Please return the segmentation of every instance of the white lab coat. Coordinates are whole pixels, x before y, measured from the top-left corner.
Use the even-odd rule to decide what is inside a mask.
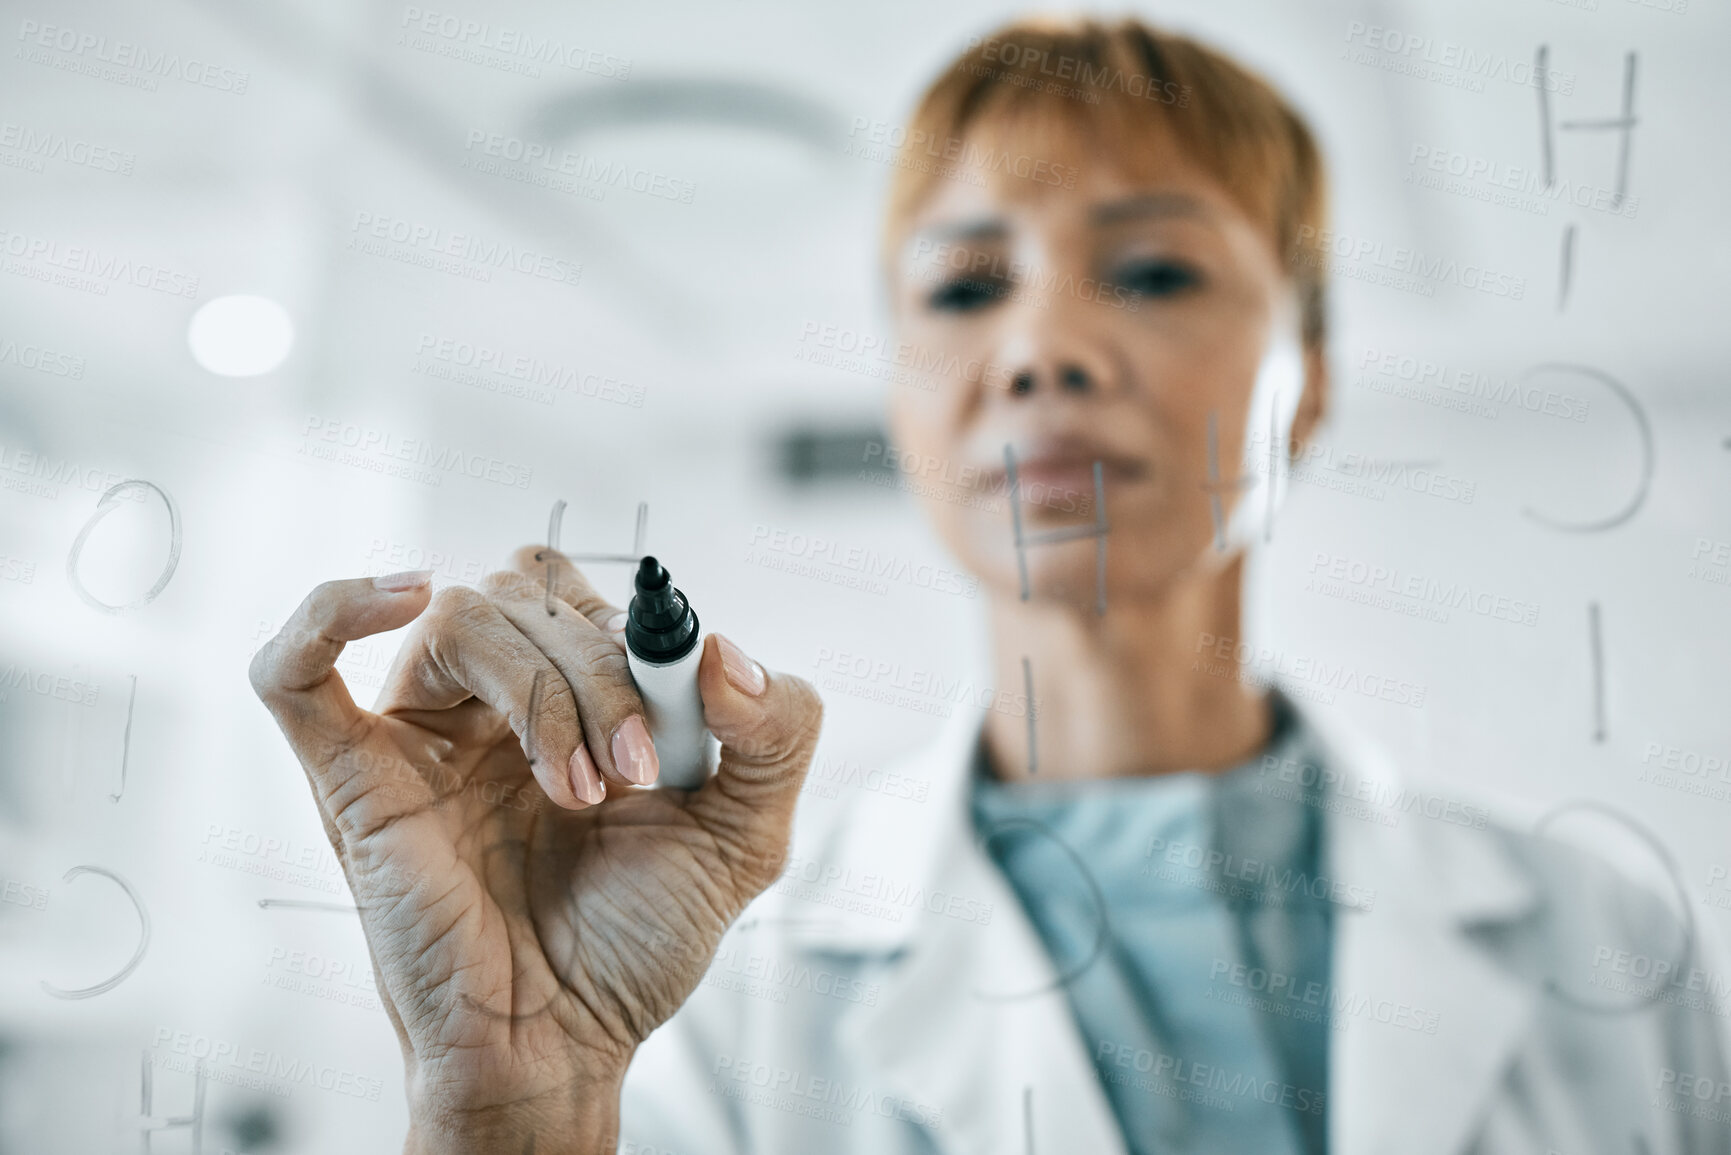
[[[626,1155],[1069,1155],[1123,1155],[1127,1150],[1050,959],[1012,889],[972,833],[965,787],[980,715],[968,712],[871,791],[844,787],[838,821],[795,846],[810,846],[734,926],[703,985],[641,1048],[625,1082],[620,1151]],[[1680,937],[1664,903],[1560,845],[1494,823],[1475,829],[1471,811],[1422,813],[1354,801],[1400,799],[1399,786],[1380,750],[1304,711],[1332,770],[1340,772],[1325,819],[1325,875],[1370,907],[1337,911],[1331,984],[1341,1001],[1329,1057],[1328,1144],[1339,1155],[1731,1153],[1731,1090],[1726,1067],[1724,975],[1698,948],[1658,1000],[1614,988],[1657,960],[1679,961]],[[1637,1005],[1622,1014],[1581,1010],[1578,1003]],[[930,784],[924,802],[895,796],[921,780]]]

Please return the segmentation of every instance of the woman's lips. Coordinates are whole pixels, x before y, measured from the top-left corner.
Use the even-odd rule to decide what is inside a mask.
[[[1094,490],[1094,472],[1095,458],[1066,456],[1039,458],[1016,462],[1017,481],[1020,487],[1038,486],[1050,490],[1091,495]],[[1136,481],[1146,475],[1147,469],[1141,462],[1115,457],[1098,458],[1102,467],[1102,480],[1107,491],[1115,485]],[[1007,471],[1001,467],[993,472],[991,480],[997,487],[1007,486]]]

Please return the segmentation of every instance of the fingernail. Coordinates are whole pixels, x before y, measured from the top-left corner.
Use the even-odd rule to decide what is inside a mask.
[[[572,787],[577,796],[586,803],[596,804],[605,798],[605,787],[596,766],[584,745],[578,744],[570,759],[569,770]]]
[[[619,612],[612,616],[607,622],[605,627],[608,632],[616,633],[624,631],[627,622],[627,614],[624,612]]]
[[[378,590],[390,592],[404,592],[425,586],[430,582],[431,570],[419,570],[417,571],[406,571],[375,577],[374,584]]]
[[[767,684],[765,674],[761,666],[749,657],[726,637],[716,635],[725,674],[729,682],[742,692],[755,697],[763,693]]]
[[[658,757],[643,719],[640,715],[631,715],[618,727],[612,741],[613,758],[621,773],[629,780],[640,785],[649,785],[657,778],[659,769]]]

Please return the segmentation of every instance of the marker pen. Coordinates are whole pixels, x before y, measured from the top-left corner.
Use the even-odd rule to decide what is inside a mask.
[[[659,761],[657,785],[689,789],[700,787],[716,764],[719,745],[706,729],[697,673],[702,653],[700,623],[684,594],[672,584],[669,572],[652,556],[644,556],[635,577],[635,593],[628,608],[625,635],[630,669],[646,708],[646,719]]]

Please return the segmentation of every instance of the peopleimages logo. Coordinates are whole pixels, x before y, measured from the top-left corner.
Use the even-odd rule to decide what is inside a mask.
[[[83,357],[56,351],[33,344],[21,344],[13,339],[0,338],[0,365],[10,364],[55,376],[60,376],[81,379],[85,371],[85,361]]]
[[[822,679],[824,689],[924,712],[949,715],[952,705],[961,704],[980,709],[990,709],[1014,717],[1024,717],[1031,710],[1037,715],[1042,703],[1038,697],[976,684],[971,678],[951,675],[873,657],[819,646],[813,663]]]
[[[1397,705],[1422,708],[1428,687],[1399,678],[1367,671],[1346,662],[1332,663],[1325,658],[1290,654],[1286,651],[1202,632],[1196,646],[1192,670],[1216,676],[1232,677],[1247,684],[1260,686],[1277,685],[1292,696],[1310,697],[1332,704],[1334,691],[1351,693]]]
[[[1332,985],[1217,957],[1210,966],[1210,987],[1205,998],[1250,1007],[1264,1014],[1274,1014],[1301,1021],[1326,1022],[1337,1029],[1348,1018],[1361,1018],[1434,1036],[1439,1029],[1441,1014],[1406,1003],[1342,991]],[[1234,997],[1234,993],[1219,989],[1229,985],[1245,993]]]
[[[548,176],[568,177],[599,192],[609,187],[625,188],[643,195],[688,204],[692,203],[696,189],[695,183],[652,170],[608,160],[604,161],[594,156],[480,128],[468,131],[465,150],[496,161],[505,161]],[[501,174],[508,175],[510,170],[500,169]]]
[[[43,24],[26,18],[20,22],[17,39],[29,49],[46,49],[65,54],[60,60],[31,58],[33,62],[87,73],[100,64],[141,74],[134,79],[145,82],[134,86],[155,92],[158,79],[177,79],[191,85],[242,95],[247,91],[250,75],[244,71],[225,68],[174,52],[157,50],[64,26]],[[117,79],[109,75],[101,75],[105,79]]]
[[[1637,777],[1638,781],[1717,801],[1731,801],[1731,753],[1706,752],[1657,741],[1650,741],[1645,744]]]
[[[260,1048],[243,1048],[232,1042],[160,1026],[156,1031],[154,1045],[159,1053],[157,1064],[173,1069],[191,1069],[193,1064],[173,1061],[176,1055],[195,1060],[210,1079],[286,1095],[293,1085],[307,1085],[374,1102],[379,1101],[383,1085],[382,1080]]]
[[[188,298],[197,297],[199,290],[199,276],[168,267],[140,262],[90,246],[64,245],[57,239],[15,231],[0,226],[0,254],[23,263],[15,267],[8,265],[6,271],[48,280],[48,269],[59,269],[80,279],[80,283],[69,286],[106,295],[109,284],[124,282],[140,288]],[[32,273],[35,266],[48,266]]]
[[[1444,580],[1428,575],[1403,570],[1399,567],[1314,550],[1309,572],[1313,580],[1321,578],[1443,609],[1462,609],[1485,618],[1530,626],[1537,624],[1540,606],[1535,602],[1514,598],[1456,580]]]
[[[930,781],[901,773],[863,765],[856,761],[820,757],[811,765],[802,792],[822,797],[835,797],[845,787],[922,804],[928,799]]]
[[[50,160],[125,176],[133,172],[136,159],[134,154],[76,137],[6,121],[0,123],[0,150],[15,153],[31,162],[30,171],[43,171],[42,162]]]
[[[944,170],[971,184],[983,183],[984,174],[1010,175],[1036,183],[1073,189],[1080,172],[1075,166],[1059,164],[1027,154],[992,149],[962,137],[935,135],[918,127],[914,129],[858,115],[852,119],[844,154],[912,168],[917,157],[951,163],[957,167]]]
[[[34,670],[28,665],[10,662],[0,669],[0,702],[7,702],[14,691],[21,691],[89,707],[95,706],[101,687],[75,674],[57,674],[47,670]]]
[[[1004,69],[991,69],[969,62],[959,66],[977,75],[1004,76],[1006,68],[1025,75],[1024,87],[1041,87],[1036,83],[1029,83],[1036,77],[1046,77],[1053,81],[1072,81],[1082,87],[1078,90],[1066,90],[1048,82],[1045,86],[1048,91],[1060,91],[1099,103],[1098,91],[1116,91],[1122,94],[1179,107],[1188,107],[1191,87],[1139,73],[1129,72],[1106,63],[1094,63],[1081,58],[1014,42],[989,38],[969,37],[967,51],[979,49],[982,60],[1002,65]]]
[[[1718,1105],[1731,1098],[1731,1082],[1716,1079],[1712,1074],[1699,1074],[1662,1067],[1658,1074],[1656,1089],[1671,1101],[1664,1104],[1673,1112],[1682,1111],[1714,1123],[1731,1123],[1731,1110]],[[1709,1103],[1717,1105],[1712,1107],[1703,1106]]]
[[[878,579],[908,583],[918,588],[972,598],[977,595],[979,580],[977,576],[923,562],[917,563],[905,557],[881,554],[875,550],[860,546],[848,546],[834,539],[771,527],[758,522],[754,527],[749,541],[753,551],[764,551],[820,564]]]
[[[1381,377],[1458,395],[1466,401],[1501,407],[1518,407],[1526,411],[1583,423],[1590,413],[1589,401],[1572,395],[1535,387],[1504,377],[1493,377],[1474,369],[1451,366],[1443,360],[1366,346],[1359,357],[1358,367]],[[1386,391],[1373,384],[1367,384],[1370,388]]]
[[[0,881],[0,902],[19,906],[40,911],[45,910],[50,896],[50,891],[44,887],[28,885],[18,880],[6,879]]]
[[[1149,836],[1143,855],[1151,861],[1140,869],[1139,874],[1219,893],[1238,903],[1253,902],[1270,906],[1293,906],[1307,899],[1368,911],[1374,909],[1376,890],[1318,875],[1314,876],[1260,859],[1246,859],[1197,842]]]
[[[1259,765],[1256,792],[1296,800],[1312,794],[1312,804],[1324,808],[1340,802],[1353,803],[1355,816],[1397,826],[1402,815],[1416,813],[1426,818],[1482,830],[1490,823],[1489,810],[1406,784],[1396,785],[1363,778],[1349,778],[1340,771],[1300,759],[1266,755]]]
[[[601,374],[481,343],[421,333],[415,350],[420,358],[415,370],[429,376],[444,378],[492,392],[502,392],[552,404],[555,392],[565,392],[642,409],[646,390],[642,387]],[[513,389],[492,378],[503,378],[523,384],[523,389]]]
[[[842,1125],[851,1125],[857,1115],[871,1115],[910,1121],[923,1127],[938,1127],[942,1121],[942,1109],[833,1078],[816,1076],[748,1058],[718,1054],[712,1069],[712,1089],[723,1095]]]
[[[822,968],[815,969],[802,961],[791,961],[769,954],[745,951],[725,943],[718,949],[703,980],[704,984],[765,998],[778,1003],[786,1003],[788,991],[799,991],[815,996],[870,1006],[876,1006],[880,992],[880,985]]]
[[[16,490],[51,499],[59,497],[61,486],[68,486],[99,494],[115,488],[125,480],[124,474],[63,458],[55,458],[43,453],[0,443],[0,488]],[[128,500],[143,500],[143,495],[124,490],[117,498]]]
[[[988,925],[993,917],[994,903],[958,893],[937,888],[929,889],[913,881],[870,871],[856,871],[851,867],[789,854],[783,873],[776,881],[775,890],[813,901],[828,902],[817,895],[850,896],[864,900],[869,906],[852,908],[864,913],[888,917],[890,921],[900,921],[903,912],[916,909],[977,925]],[[828,905],[846,906],[838,901]]]
[[[942,268],[964,273],[971,278],[989,278],[994,282],[1029,289],[1039,294],[1068,295],[1131,311],[1140,310],[1141,294],[1124,286],[1090,277],[1077,278],[1071,273],[1058,274],[1037,268],[1028,262],[1005,259],[998,253],[920,237],[913,246],[913,259],[927,269]]]
[[[0,553],[0,581],[11,581],[23,584],[33,584],[38,567],[36,562],[8,554]]]
[[[316,458],[367,468],[437,485],[448,472],[519,488],[528,488],[534,472],[531,466],[502,460],[422,438],[405,438],[393,433],[337,419],[309,416],[304,423],[302,452]],[[414,468],[423,466],[440,472]]]
[[[632,66],[632,60],[512,27],[409,6],[404,9],[400,26],[413,38],[406,43],[408,47],[466,59],[461,50],[480,50],[495,53],[512,61],[534,76],[540,76],[538,65],[550,64],[612,80],[628,80]]]
[[[1485,80],[1505,82],[1524,87],[1542,87],[1547,91],[1572,96],[1576,77],[1561,70],[1536,68],[1529,59],[1467,46],[1451,41],[1356,20],[1348,22],[1346,44],[1388,55],[1385,64],[1403,63],[1408,67],[1395,67],[1393,71],[1407,71],[1422,78],[1446,80],[1481,91]],[[1360,63],[1376,63],[1372,59]]]
[[[1489,295],[1517,300],[1524,298],[1527,279],[1476,264],[1462,264],[1452,258],[1430,257],[1421,250],[1401,246],[1387,247],[1383,242],[1310,225],[1301,225],[1296,240],[1295,262],[1313,267],[1323,265],[1333,274],[1363,280],[1355,271],[1355,267],[1368,267],[1392,274],[1409,275],[1422,282],[1452,284]],[[1395,282],[1394,287],[1408,287]]]
[[[945,380],[984,384],[999,388],[1008,388],[1013,374],[1007,365],[974,357],[964,361],[953,352],[898,340],[836,324],[805,320],[794,359],[933,392]]]
[[[1097,1068],[1104,1068],[1102,1078],[1107,1082],[1194,1102],[1203,1107],[1232,1111],[1248,1098],[1302,1113],[1323,1114],[1326,1094],[1228,1068],[1104,1039],[1098,1045],[1094,1059]],[[1124,1071],[1110,1070],[1111,1066],[1130,1068],[1150,1077],[1141,1079]]]
[[[401,218],[358,209],[352,224],[348,248],[437,268],[437,257],[466,262],[477,279],[490,280],[490,268],[508,268],[533,277],[574,285],[581,280],[582,265],[549,254]],[[402,247],[397,253],[383,247],[384,242]]]
[[[946,487],[963,490],[974,496],[994,499],[988,508],[1002,508],[1005,500],[1012,495],[1007,473],[1001,475],[974,464],[957,465],[949,459],[872,440],[867,442],[862,459],[868,464],[879,458],[883,468],[924,484],[922,488]],[[1018,479],[1013,498],[1026,505],[1051,508],[1070,513],[1090,514],[1094,503],[1093,492]]]
[[[1377,485],[1466,504],[1474,503],[1477,483],[1421,463],[1407,463],[1373,458],[1355,451],[1339,450],[1334,446],[1310,442],[1293,454],[1289,475],[1295,481],[1313,482],[1349,492],[1360,491],[1376,500],[1381,500],[1384,492],[1373,488]],[[1270,471],[1270,455],[1258,446],[1268,445],[1268,432],[1259,426],[1252,429],[1246,439],[1248,472],[1262,477]],[[1330,473],[1367,484],[1348,487],[1332,483]]]
[[[1546,215],[1549,202],[1562,202],[1576,207],[1633,218],[1638,210],[1638,199],[1601,186],[1576,182],[1564,177],[1547,178],[1540,169],[1530,166],[1515,166],[1480,156],[1466,154],[1439,146],[1413,143],[1408,158],[1409,168],[1418,169],[1421,163],[1429,173],[1457,178],[1465,184],[1458,188],[1435,182],[1419,181],[1426,186],[1491,200],[1491,193],[1516,195],[1498,202]],[[1472,186],[1482,186],[1482,195],[1471,191]],[[1426,173],[1409,173],[1409,182],[1414,175],[1424,177]]]

